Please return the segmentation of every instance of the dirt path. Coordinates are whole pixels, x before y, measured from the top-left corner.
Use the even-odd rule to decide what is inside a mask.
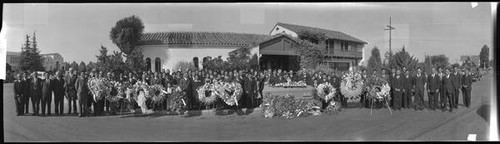
[[[79,118],[75,116],[45,117],[23,116],[15,116],[12,88],[12,84],[4,84],[4,138],[6,142],[33,141],[79,142],[84,141],[225,141],[286,141],[290,140],[313,141],[371,140],[466,140],[469,134],[477,134],[477,140],[486,140],[488,129],[487,117],[489,106],[489,98],[493,79],[490,74],[481,81],[473,84],[472,99],[472,108],[459,107],[458,111],[451,112],[433,111],[426,110],[422,111],[407,110],[395,111],[391,115],[388,109],[377,109],[373,111],[374,115],[370,116],[370,109],[348,108],[336,115],[329,115],[313,116],[288,120],[278,118],[266,119],[257,111],[247,115],[208,116],[204,115],[184,118],[180,116],[165,115],[161,116],[139,116],[133,117],[107,116]],[[459,103],[462,104],[462,96],[460,95]]]

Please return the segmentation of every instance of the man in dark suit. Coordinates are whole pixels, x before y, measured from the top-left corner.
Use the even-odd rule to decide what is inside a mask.
[[[76,100],[77,98],[76,93],[76,89],[74,85],[76,81],[77,77],[76,75],[76,71],[73,70],[73,68],[70,68],[65,78],[65,87],[66,97],[68,100],[68,114],[71,114],[71,110],[73,107],[73,112],[76,113],[77,113],[77,107]]]
[[[253,108],[254,101],[254,97],[255,81],[253,79],[251,74],[249,73],[246,74],[246,76],[248,77],[244,78],[244,82],[245,80],[243,87],[244,85],[244,91],[246,96],[245,97],[245,102],[246,108]]]
[[[415,106],[415,110],[423,110],[424,108],[424,94],[425,84],[426,80],[424,74],[423,76],[422,71],[420,67],[417,68],[417,73],[414,79],[415,87],[415,103],[414,101]]]
[[[403,72],[406,74],[402,75],[402,102],[403,100],[402,104],[403,108],[407,108],[408,109],[412,107],[412,98],[415,85],[414,84],[414,76],[412,76],[410,75],[410,71],[406,70],[408,71]]]
[[[427,87],[429,104],[429,108],[433,110],[435,110],[436,108],[440,108],[438,106],[438,95],[440,88],[440,79],[438,75],[435,67],[432,67],[432,73],[427,79]]]
[[[87,77],[84,72],[81,72],[79,77],[75,83],[75,87],[77,90],[78,103],[79,117],[87,116],[88,114],[88,99],[89,89],[87,83]]]
[[[454,103],[453,103],[455,108],[458,108],[458,101],[460,89],[462,86],[461,82],[462,78],[461,74],[459,72],[458,67],[455,66],[454,69],[454,73],[452,74],[453,80],[453,86],[455,89],[453,97],[454,95]]]
[[[64,84],[65,82],[60,71],[57,71],[55,76],[57,77],[52,81],[54,93],[55,113],[57,115],[62,115],[64,108]]]
[[[192,109],[192,105],[191,100],[192,99],[190,93],[191,93],[190,90],[189,84],[190,86],[190,81],[187,74],[183,74],[182,77],[179,82],[179,86],[183,92],[184,91],[187,95],[187,99],[189,100],[186,101],[187,105],[187,109]]]
[[[446,98],[445,87],[444,83],[444,79],[446,75],[443,71],[443,69],[444,68],[440,67],[438,69],[438,73],[439,81],[438,79],[439,95],[440,95],[439,98],[439,108],[443,109],[445,108]]]
[[[468,108],[470,107],[471,99],[472,80],[472,75],[470,73],[469,69],[467,69],[465,74],[462,78],[462,89],[463,101],[464,105]]]
[[[51,109],[52,95],[53,90],[51,86],[53,85],[52,82],[52,81],[49,77],[49,73],[47,72],[44,73],[44,78],[45,78],[42,83],[42,96],[41,100],[42,110],[42,116],[45,116],[45,113],[47,109],[47,113],[50,117],[51,113]]]
[[[40,101],[42,93],[42,81],[39,77],[38,79],[36,72],[31,73],[32,79],[30,86],[31,86],[30,94],[31,93],[32,104],[34,113],[33,115],[39,115],[40,105]]]
[[[401,103],[401,101],[403,89],[402,80],[403,80],[401,76],[400,76],[401,71],[399,68],[397,71],[396,69],[396,74],[394,78],[393,77],[393,82],[394,94],[393,98],[394,98],[393,102],[393,106],[395,110],[401,110],[402,101]]]
[[[25,110],[24,114],[28,114],[29,112],[29,101],[31,96],[30,91],[31,87],[30,85],[31,83],[28,72],[26,71],[25,71],[22,76],[21,79],[21,87],[23,98],[23,103],[22,101],[24,112]]]
[[[394,79],[396,76],[396,70],[395,68],[391,68],[391,72],[389,76],[389,84],[391,88],[390,93],[391,97],[390,104],[391,107],[394,107],[394,89],[395,85],[394,84]]]
[[[445,88],[446,94],[445,101],[448,101],[450,110],[451,113],[453,109],[454,108],[453,103],[454,105],[454,95],[453,97],[454,92],[455,88],[454,90],[453,81],[454,81],[449,69],[446,69],[446,75],[443,80],[444,81],[443,84]],[[443,112],[445,109],[446,108],[443,108]],[[449,100],[446,100],[447,99]],[[446,106],[446,103],[445,104]]]
[[[20,80],[21,75],[19,74],[18,74],[15,76],[16,80],[14,82],[14,95],[16,110],[17,116],[22,115],[24,115],[24,109],[23,100],[24,102],[23,93],[23,89],[21,79]]]

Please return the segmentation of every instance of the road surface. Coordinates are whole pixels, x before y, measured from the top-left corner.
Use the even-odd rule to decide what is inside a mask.
[[[53,116],[49,117],[27,116],[16,116],[12,88],[13,84],[4,84],[3,100],[4,104],[4,142],[21,142],[46,141],[55,142],[110,141],[129,142],[172,141],[335,141],[368,140],[374,141],[381,140],[467,140],[468,134],[477,134],[477,140],[487,140],[488,130],[489,101],[493,80],[491,72],[480,81],[473,84],[472,97],[472,104],[470,108],[463,107],[461,94],[459,101],[460,105],[458,110],[451,113],[447,111],[416,111],[412,109],[395,111],[391,115],[388,109],[377,109],[373,111],[374,115],[370,116],[370,109],[348,108],[335,115],[324,115],[293,119],[271,118],[263,118],[260,112],[255,111],[247,115],[241,115],[235,114],[223,116],[205,115],[186,117],[175,115],[134,116],[105,116],[80,118],[75,116]]]

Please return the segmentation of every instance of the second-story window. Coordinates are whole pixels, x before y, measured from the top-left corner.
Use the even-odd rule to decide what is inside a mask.
[[[325,40],[325,52],[329,54],[329,40]]]
[[[330,48],[329,54],[334,54],[334,45],[335,41],[333,40],[332,39],[329,43],[329,50]]]

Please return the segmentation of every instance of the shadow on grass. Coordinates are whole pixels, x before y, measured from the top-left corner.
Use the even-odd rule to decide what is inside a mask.
[[[481,105],[476,111],[476,113],[482,117],[485,121],[489,122],[490,114],[491,105],[485,104],[483,105]]]

